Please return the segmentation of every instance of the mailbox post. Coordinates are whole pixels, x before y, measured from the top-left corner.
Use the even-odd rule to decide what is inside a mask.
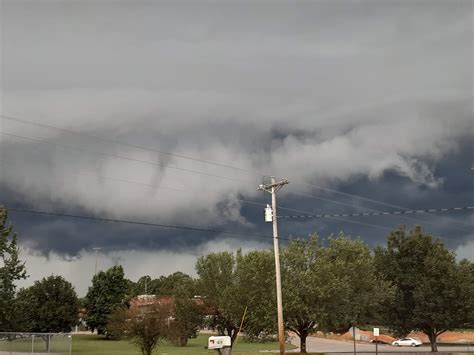
[[[208,338],[208,349],[212,349],[215,350],[216,355],[231,355],[232,348],[231,347],[232,345],[230,336],[212,336]]]

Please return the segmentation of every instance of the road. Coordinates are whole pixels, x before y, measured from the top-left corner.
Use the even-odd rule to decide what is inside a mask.
[[[349,342],[329,339],[313,337],[307,337],[307,352],[320,352],[343,353],[353,353],[353,343]],[[432,350],[429,345],[423,345],[419,347],[396,347],[389,345],[378,344],[378,351],[386,354],[389,353],[406,353],[429,352]],[[467,346],[461,346],[457,345],[451,346],[441,345],[437,347],[439,352],[448,352],[467,353]],[[357,353],[375,353],[375,344],[360,343],[356,343]],[[299,338],[295,336],[291,339],[292,344],[299,346]],[[469,347],[470,353],[474,353],[474,347]],[[299,349],[294,349],[295,353],[299,351]]]

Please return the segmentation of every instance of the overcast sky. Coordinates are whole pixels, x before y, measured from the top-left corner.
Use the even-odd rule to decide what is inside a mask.
[[[240,236],[104,223],[10,212],[10,219],[18,233],[31,276],[24,284],[55,272],[67,276],[83,295],[93,272],[95,260],[92,248],[101,247],[99,262],[102,268],[121,262],[132,279],[148,273],[154,277],[179,270],[193,274],[195,257],[210,251],[271,247],[271,228],[262,222],[262,205],[270,199],[255,190],[264,175],[274,175],[291,181],[279,194],[280,205],[298,211],[280,210],[279,215],[323,213],[472,206],[474,201],[473,164],[473,1],[348,1],[40,1],[2,0],[1,4],[2,40],[2,115],[0,122],[0,202],[7,206],[232,231],[244,234]],[[361,238],[371,245],[383,244],[388,232],[399,224],[420,224],[461,256],[474,259],[473,211],[410,217],[370,217],[341,220],[281,220],[281,237],[305,236],[316,231],[324,236],[341,231]]]

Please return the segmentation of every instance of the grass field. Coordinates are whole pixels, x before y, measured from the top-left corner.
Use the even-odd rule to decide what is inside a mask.
[[[141,354],[136,346],[125,340],[114,341],[106,339],[100,336],[94,335],[73,335],[73,353],[84,355],[106,354],[129,355],[139,355]],[[207,345],[208,335],[199,335],[198,337],[189,341],[187,347],[178,347],[168,343],[160,343],[154,353],[157,355],[183,355],[187,354],[194,355],[213,355],[214,351],[203,348]],[[239,339],[233,350],[233,354],[244,353],[246,354],[257,353],[262,350],[278,350],[278,342],[262,343],[247,343]],[[288,349],[295,348],[291,345],[287,344]]]

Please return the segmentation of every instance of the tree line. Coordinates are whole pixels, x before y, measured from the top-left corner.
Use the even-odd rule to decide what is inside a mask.
[[[144,354],[149,354],[160,339],[166,338],[179,345],[186,345],[187,339],[197,335],[199,327],[206,326],[214,329],[221,335],[228,335],[235,341],[240,327],[249,340],[258,341],[273,338],[277,327],[274,257],[272,250],[257,250],[245,253],[218,252],[199,257],[196,262],[197,279],[180,272],[154,279],[144,275],[136,283],[126,279],[123,268],[119,265],[95,274],[85,299],[78,299],[72,284],[60,276],[49,276],[27,288],[16,290],[15,282],[26,277],[25,265],[18,257],[17,237],[8,223],[6,211],[0,209],[0,257],[3,262],[0,268],[0,331],[43,332],[69,332],[77,322],[78,308],[83,307],[87,310],[85,320],[89,329],[112,338],[124,336],[133,338]],[[306,352],[306,337],[317,331],[343,333],[351,327],[372,324],[388,327],[395,336],[405,336],[415,329],[428,335],[433,351],[437,351],[436,337],[449,329],[474,327],[474,263],[467,260],[457,261],[453,252],[417,226],[410,231],[401,226],[390,233],[385,245],[372,249],[362,241],[342,234],[324,239],[314,235],[306,239],[294,239],[281,249],[281,263],[285,328],[299,335],[301,352]],[[173,304],[156,304],[143,312],[130,307],[130,299],[143,293],[172,297]],[[194,301],[195,295],[200,295],[199,302]]]

